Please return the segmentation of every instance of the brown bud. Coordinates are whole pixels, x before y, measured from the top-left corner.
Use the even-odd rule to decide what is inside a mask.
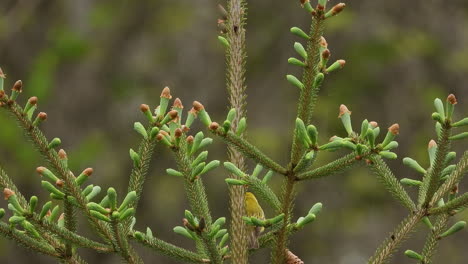
[[[36,169],[37,173],[42,174],[46,169],[47,168],[40,166],[42,167],[37,167]]]
[[[376,121],[373,121],[369,122],[369,125],[373,128],[374,128],[378,127],[378,123]]]
[[[55,184],[56,186],[62,188],[64,185],[64,181],[60,179],[58,179]]]
[[[339,118],[343,115],[347,113],[351,114],[351,110],[350,112],[347,107],[343,104],[341,104],[339,108],[339,116],[338,116]]]
[[[172,110],[168,112],[168,114],[172,121],[174,119],[178,116],[178,111],[174,110]]]
[[[182,135],[183,134],[182,129],[178,128],[174,131],[174,134],[175,138],[180,138]]]
[[[5,94],[4,90],[0,90],[0,99],[2,99],[3,98]]]
[[[324,6],[320,4],[317,5],[317,10],[322,11],[325,9],[325,6]]]
[[[320,41],[320,43],[319,43],[321,47],[326,48],[328,47],[328,44],[326,40],[323,36],[321,36]]]
[[[217,130],[219,128],[219,124],[217,122],[213,122],[209,125],[209,129],[212,130]]]
[[[310,1],[308,0],[300,0],[301,5],[303,5],[308,2]]]
[[[193,143],[194,139],[195,138],[191,135],[186,138],[186,142],[190,144]]]
[[[187,132],[191,129],[190,128],[184,125],[182,125],[181,128],[183,132]]]
[[[332,10],[332,14],[333,16],[336,15],[342,11],[344,10],[342,9],[344,9],[346,5],[344,3],[340,3],[336,5],[332,8],[331,12]]]
[[[206,223],[205,218],[202,217],[199,222],[199,226],[198,227],[200,231],[203,231],[205,228],[206,227]]]
[[[373,163],[371,160],[367,159],[365,161],[367,165],[372,165]]]
[[[17,80],[19,81],[16,81],[12,89],[13,91],[22,92],[22,87],[23,85],[21,80]]]
[[[48,218],[50,216],[52,212],[50,211],[52,210],[48,210],[47,214],[46,215]]]
[[[331,142],[335,140],[336,137],[337,139],[337,137],[335,134],[334,136],[330,137],[329,142]]]
[[[88,176],[88,177],[92,175],[93,173],[93,169],[91,168],[86,168],[82,173]]]
[[[7,200],[13,195],[15,195],[15,191],[14,193],[11,189],[7,188],[5,188],[4,191],[4,199]]]
[[[431,148],[437,147],[437,143],[433,140],[430,140],[429,144],[428,142],[428,149],[432,149]]]
[[[193,102],[193,107],[196,112],[198,112],[204,109],[204,107],[200,102],[196,101]]]
[[[457,184],[455,185],[454,185],[450,192],[452,194],[457,194],[458,192],[458,184]]]
[[[169,136],[168,132],[167,132],[163,130],[162,130],[158,133],[164,136]]]
[[[447,100],[450,104],[454,105],[457,104],[457,100],[454,94],[450,94],[447,98]]]
[[[61,148],[58,152],[58,155],[61,160],[63,160],[67,159],[67,155],[65,151],[62,149]]]
[[[329,58],[331,54],[332,53],[328,50],[330,49],[325,49],[322,53],[322,58],[325,59],[329,59]]]
[[[59,217],[58,221],[64,220],[65,215],[63,212]]]
[[[196,109],[192,107],[189,111],[188,113],[193,115],[196,116],[197,116],[198,112],[199,111],[194,110]]]
[[[156,137],[157,140],[159,141],[163,139],[165,137],[160,133],[158,133],[158,135]]]
[[[346,62],[347,61],[340,59],[342,60],[338,60],[339,65],[340,63],[341,68],[343,68],[345,66]]]
[[[28,99],[29,104],[34,105],[36,105],[38,101],[38,98],[34,96]]]
[[[361,160],[362,158],[362,156],[358,155],[356,157],[355,155],[355,160]]]
[[[6,76],[3,72],[1,68],[0,69],[0,78],[1,78],[5,79],[6,77]]]
[[[38,118],[42,120],[43,121],[45,121],[47,118],[47,114],[45,112],[41,112],[38,114]]]
[[[178,98],[176,98],[173,104],[173,107],[176,108],[182,109],[184,108],[182,103],[180,99]]]
[[[160,97],[167,98],[167,99],[171,99],[172,97],[170,93],[170,91],[169,87],[165,87],[162,92]]]
[[[394,135],[398,135],[399,133],[399,124],[396,123],[394,124],[388,128],[389,132],[393,134]]]
[[[141,104],[140,107],[141,112],[145,113],[146,112],[150,110],[150,107],[146,104]]]

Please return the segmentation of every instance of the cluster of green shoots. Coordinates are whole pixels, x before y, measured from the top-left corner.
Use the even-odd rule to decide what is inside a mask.
[[[431,140],[428,148],[429,164],[426,168],[413,159],[406,157],[402,162],[423,176],[416,179],[398,179],[386,164],[385,159],[397,159],[395,138],[399,133],[399,124],[392,124],[384,134],[376,121],[363,120],[358,129],[354,129],[351,120],[351,111],[344,105],[339,106],[339,114],[345,133],[341,136],[332,136],[328,142],[319,142],[318,129],[311,121],[318,92],[327,75],[344,67],[344,59],[329,63],[331,54],[323,34],[325,21],[340,13],[346,6],[341,3],[327,9],[327,0],[319,0],[315,8],[308,0],[301,0],[302,7],[311,18],[310,34],[296,27],[290,28],[292,33],[307,44],[297,42],[292,45],[300,58],[289,58],[288,63],[303,68],[303,78],[287,75],[286,80],[299,89],[298,111],[293,130],[290,162],[286,166],[277,163],[246,139],[247,121],[245,111],[245,28],[246,3],[241,0],[230,0],[227,9],[220,7],[222,17],[218,22],[222,30],[218,39],[226,49],[227,79],[231,108],[223,122],[214,122],[202,104],[194,100],[190,110],[185,113],[181,100],[177,98],[171,103],[172,96],[169,88],[163,88],[157,107],[141,104],[140,109],[147,122],[134,122],[134,129],[142,139],[138,149],[129,151],[133,167],[129,180],[128,190],[119,201],[117,191],[111,187],[102,196],[100,186],[87,183],[93,174],[93,168],[86,168],[77,176],[69,169],[68,158],[59,138],[47,139],[39,128],[48,116],[43,111],[35,115],[38,105],[38,97],[29,98],[23,108],[18,100],[23,88],[22,82],[17,80],[9,94],[4,90],[5,75],[0,71],[0,108],[12,115],[36,148],[49,164],[37,168],[38,174],[42,176],[41,186],[51,197],[41,205],[36,196],[25,199],[6,172],[0,168],[0,185],[3,189],[10,213],[7,223],[0,220],[0,234],[31,250],[53,257],[65,263],[87,263],[78,255],[77,248],[89,248],[101,253],[116,253],[127,263],[144,263],[133,247],[138,244],[149,247],[159,254],[187,263],[247,263],[249,255],[263,248],[271,248],[271,263],[304,263],[288,249],[290,236],[315,220],[322,209],[322,203],[315,203],[308,212],[294,220],[293,213],[297,184],[343,172],[358,164],[366,164],[392,196],[410,211],[408,215],[375,252],[368,263],[385,263],[420,222],[428,226],[428,236],[421,253],[407,249],[405,255],[426,264],[432,262],[432,257],[440,240],[464,228],[467,222],[460,221],[448,228],[450,219],[468,206],[468,193],[458,195],[458,185],[466,172],[468,164],[468,155],[466,151],[456,164],[452,164],[457,154],[450,151],[451,141],[467,139],[468,131],[452,135],[452,130],[468,126],[468,117],[454,122],[453,113],[457,101],[454,95],[449,95],[445,104],[439,98],[434,101],[436,111],[431,116],[436,122],[436,140]],[[168,175],[180,178],[190,207],[185,211],[181,226],[174,227],[174,232],[193,241],[196,250],[187,250],[156,237],[149,226],[144,233],[134,229],[139,201],[145,185],[145,179],[153,152],[158,145],[170,149],[177,164],[177,168],[167,168]],[[231,217],[213,217],[205,190],[206,174],[221,165],[220,160],[208,160],[207,148],[214,140],[200,131],[192,131],[192,125],[197,118],[210,134],[228,144],[230,157],[223,164],[229,176],[225,180],[230,191]],[[246,214],[243,202],[246,190],[255,194],[263,205],[271,207],[276,214],[262,218]],[[77,229],[77,213],[84,215],[93,231],[100,237],[100,241],[81,236]],[[332,152],[344,149],[348,154],[319,167],[313,165],[322,151]],[[261,228],[258,247],[251,248],[245,243],[249,226]],[[271,177],[283,177],[282,191],[279,195],[269,187]],[[419,189],[417,200],[412,200],[403,185]],[[250,175],[243,159],[251,159],[257,164]],[[6,215],[5,209],[0,209],[0,218]]]

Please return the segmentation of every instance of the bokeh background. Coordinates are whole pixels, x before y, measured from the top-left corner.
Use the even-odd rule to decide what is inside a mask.
[[[202,101],[214,120],[222,120],[227,112],[223,49],[217,40],[217,0],[142,0],[138,1],[110,0],[54,0],[1,0],[0,5],[0,65],[8,76],[6,87],[11,86],[16,79],[23,79],[24,91],[19,101],[24,102],[31,96],[38,96],[40,110],[48,113],[49,118],[43,127],[48,138],[60,137],[69,156],[71,169],[78,172],[87,167],[96,169],[92,181],[105,189],[111,185],[123,194],[126,189],[131,167],[127,149],[137,147],[140,138],[132,129],[134,121],[145,121],[138,109],[141,102],[156,106],[162,88],[170,85],[174,97],[180,97],[187,107],[195,100]],[[346,59],[348,65],[342,70],[327,76],[313,122],[319,129],[321,143],[333,135],[345,135],[337,116],[339,104],[345,103],[353,112],[353,123],[358,128],[364,118],[377,121],[383,129],[396,122],[401,125],[397,160],[388,162],[398,177],[417,177],[413,171],[402,166],[401,159],[406,156],[414,157],[427,167],[426,145],[434,135],[434,123],[431,119],[434,97],[444,98],[450,93],[456,93],[458,101],[455,118],[468,114],[468,2],[464,0],[439,1],[415,0],[362,0],[348,1],[346,11],[327,22],[325,34],[334,59]],[[363,263],[406,213],[405,209],[393,200],[365,167],[361,166],[343,174],[301,184],[295,210],[297,216],[304,215],[315,202],[322,202],[325,208],[316,221],[292,237],[291,249],[307,263],[331,263],[346,264]],[[287,58],[296,55],[291,45],[299,39],[288,32],[290,27],[299,26],[307,30],[310,20],[297,1],[249,1],[247,33],[248,47],[247,79],[248,91],[248,138],[275,159],[283,164],[287,162],[299,91],[285,81],[285,73],[300,73],[296,68],[287,64]],[[172,228],[180,223],[187,204],[181,181],[165,174],[164,169],[175,166],[170,151],[159,145],[150,169],[135,227],[141,230],[151,227],[156,236],[181,246],[194,247],[188,240],[173,233]],[[4,111],[0,111],[0,164],[18,184],[25,196],[38,195],[42,204],[48,195],[40,189],[40,180],[35,171],[44,161],[25,139],[15,123]],[[227,216],[226,172],[220,168],[204,177],[214,217]],[[443,240],[435,263],[467,263],[468,230]],[[55,263],[53,259],[31,253],[5,239],[0,239],[0,263]],[[88,263],[118,263],[118,257],[80,250]],[[417,232],[402,248],[420,251],[428,229],[422,225]],[[147,263],[174,263],[170,259],[153,254],[149,249],[137,248]],[[225,160],[225,147],[218,139],[210,148],[210,157]],[[251,263],[268,263],[269,250],[263,250],[251,258]],[[345,152],[322,154],[317,163],[322,164]],[[400,251],[394,256],[393,263],[409,262]],[[467,149],[466,141],[453,146],[459,153]],[[272,182],[272,187],[279,191],[281,180],[277,175]],[[467,211],[453,220],[468,220]],[[87,225],[83,223],[79,231],[88,233]],[[460,189],[464,193],[468,188],[466,182]],[[267,215],[272,216],[271,209],[265,208]]]

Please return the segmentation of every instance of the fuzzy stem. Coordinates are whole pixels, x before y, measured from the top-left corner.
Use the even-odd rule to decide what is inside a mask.
[[[351,153],[334,161],[323,166],[314,169],[309,171],[302,172],[297,175],[297,180],[302,181],[300,180],[305,180],[321,178],[340,173],[350,168],[354,165],[358,163],[359,159],[356,159],[357,153]]]
[[[414,211],[416,208],[416,206],[406,191],[390,169],[387,165],[379,155],[372,155],[368,158],[373,162],[370,166],[371,170],[377,175],[378,179],[385,187],[389,191],[393,197],[411,211]]]
[[[65,228],[72,232],[76,232],[76,224],[75,209],[73,205],[69,202],[68,203],[67,197],[65,197],[64,202],[64,206]],[[71,258],[73,254],[73,248],[71,243],[66,242],[65,245],[65,258]]]
[[[203,256],[193,252],[187,250],[183,248],[181,248],[157,238],[147,238],[143,241],[136,238],[130,235],[129,238],[134,240],[141,244],[150,248],[162,254],[163,255],[171,257],[177,259],[186,263],[210,263],[209,259],[204,258]]]
[[[287,171],[284,167],[275,162],[253,145],[244,139],[238,136],[234,133],[228,130],[228,133],[224,134],[216,130],[215,134],[219,136],[228,144],[236,149],[242,153],[247,157],[259,163],[265,167],[270,169],[280,174],[286,175]]]
[[[393,232],[391,236],[385,240],[368,262],[368,264],[382,264],[387,262],[387,261],[404,240],[413,232],[415,227],[425,215],[425,211],[420,211],[415,214],[412,214],[405,218]]]
[[[427,236],[425,244],[422,253],[423,259],[420,264],[431,264],[433,255],[435,255],[437,246],[438,246],[439,242],[439,237],[445,230],[447,226],[449,218],[449,214],[443,214],[445,215],[438,216],[436,222],[434,226],[434,230],[431,230],[430,234]]]
[[[420,189],[419,196],[418,205],[423,208],[427,208],[435,193],[440,186],[441,173],[444,168],[444,164],[446,156],[450,148],[450,142],[449,138],[450,136],[451,128],[447,125],[448,126],[443,126],[441,131],[440,136],[437,141],[437,148],[434,162],[428,172],[424,177],[422,185]]]
[[[127,238],[123,233],[122,230],[122,226],[115,220],[114,219],[111,223],[112,229],[114,234],[114,238],[117,243],[118,248],[121,255],[127,262],[132,264],[135,263],[143,263],[139,256],[135,254],[135,253],[131,248],[128,243]]]
[[[102,238],[108,241],[112,239],[112,234],[108,227],[92,216],[86,206],[87,202],[86,198],[82,195],[81,190],[75,183],[75,178],[71,172],[66,168],[65,168],[60,160],[56,151],[48,148],[48,142],[42,131],[32,124],[33,123],[23,115],[21,107],[14,102],[4,107],[11,112],[10,113],[14,115],[21,126],[40,152],[50,164],[55,172],[65,181],[65,185],[68,186],[70,193],[77,201],[80,207],[86,215],[89,222]]]
[[[312,115],[316,102],[319,90],[319,87],[314,87],[314,81],[320,69],[320,55],[321,57],[319,46],[320,40],[323,33],[324,21],[320,16],[317,16],[312,19],[311,29],[309,34],[310,38],[307,43],[307,66],[304,70],[302,80],[304,87],[301,91],[299,99],[297,118],[300,118],[306,125],[310,124]],[[291,162],[294,168],[296,166],[304,151],[303,145],[299,143],[295,132],[294,135],[291,154]]]
[[[454,171],[452,172],[450,176],[439,189],[434,195],[430,204],[435,204],[443,197],[457,184],[461,181],[465,174],[468,169],[468,151],[465,151],[459,162],[457,164]]]
[[[457,210],[463,208],[468,207],[468,193],[466,193],[448,202],[444,205],[443,206],[430,209],[429,212],[430,214],[437,215],[443,213],[450,213],[454,210]]]

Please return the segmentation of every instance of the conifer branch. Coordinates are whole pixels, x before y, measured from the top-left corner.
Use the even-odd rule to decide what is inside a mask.
[[[431,230],[426,239],[426,241],[424,245],[422,253],[423,259],[420,264],[431,264],[432,262],[432,257],[436,254],[437,248],[438,245],[440,240],[439,236],[444,232],[447,226],[449,218],[449,214],[444,214],[442,215],[441,215],[436,218],[436,222],[433,230]]]
[[[115,241],[117,242],[118,250],[121,255],[126,262],[131,264],[138,263],[143,263],[141,259],[139,257],[134,251],[128,243],[127,238],[127,237],[123,232],[121,224],[120,225],[118,221],[114,220],[111,223],[112,228]]]
[[[437,215],[443,213],[452,213],[452,211],[457,210],[468,207],[468,193],[466,193],[446,203],[442,206],[434,208],[429,209],[429,214],[433,215]]]
[[[248,182],[249,189],[258,197],[262,200],[269,204],[276,212],[280,211],[281,205],[281,204],[278,198],[271,188],[261,180],[255,177],[249,176],[241,178]]]
[[[389,238],[386,239],[373,255],[368,262],[368,264],[382,264],[387,262],[394,252],[400,245],[414,230],[415,227],[420,221],[424,216],[423,210],[418,212],[410,215],[404,219],[392,233]]]
[[[406,191],[390,169],[379,155],[371,155],[369,158],[372,163],[370,166],[371,170],[377,175],[378,179],[385,187],[389,191],[393,197],[412,212],[416,209],[416,206]]]
[[[302,172],[297,175],[297,180],[300,181],[304,180],[315,179],[329,176],[341,173],[348,169],[352,167],[359,162],[360,159],[357,158],[357,154],[353,152],[323,166],[313,169],[309,171]],[[359,157],[361,158],[365,156]]]
[[[275,162],[253,145],[246,140],[238,136],[231,131],[226,132],[228,133],[223,133],[218,130],[214,132],[214,133],[222,138],[226,143],[235,148],[242,153],[247,157],[264,166],[265,167],[270,169],[280,174],[286,175],[287,171],[285,168]]]
[[[145,246],[162,254],[163,255],[175,258],[176,259],[182,261],[186,263],[210,263],[210,260],[203,257],[203,256],[185,249],[166,242],[160,239],[154,237],[150,238],[147,237],[140,232],[141,238],[140,240],[134,236],[128,236],[132,239]]]
[[[437,141],[437,148],[434,161],[429,171],[425,174],[418,198],[418,206],[425,208],[428,206],[435,193],[440,186],[441,173],[444,168],[444,162],[447,154],[450,148],[450,143],[449,136],[450,138],[451,128],[448,126],[444,125],[441,130],[440,135]]]

